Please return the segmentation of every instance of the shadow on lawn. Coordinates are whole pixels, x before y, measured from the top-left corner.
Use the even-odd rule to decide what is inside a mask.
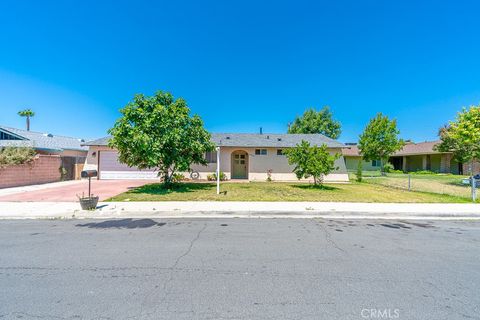
[[[339,190],[339,188],[330,186],[322,185],[304,184],[305,185],[299,184],[293,184],[292,187],[307,190],[326,190],[328,191]]]
[[[173,193],[181,193],[194,192],[204,190],[210,190],[216,187],[214,184],[208,183],[179,183],[175,184],[169,188],[165,188],[163,184],[158,183],[156,184],[151,184],[142,186],[132,190],[128,191],[128,193],[133,194],[138,194],[161,195],[167,195]]]

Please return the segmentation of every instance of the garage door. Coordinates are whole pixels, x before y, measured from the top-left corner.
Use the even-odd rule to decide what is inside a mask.
[[[100,179],[157,179],[157,173],[153,170],[140,170],[135,167],[130,167],[118,161],[118,153],[114,151],[100,151],[99,154],[99,175]]]

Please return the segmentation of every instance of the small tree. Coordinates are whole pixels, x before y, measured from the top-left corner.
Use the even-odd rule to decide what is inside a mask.
[[[400,132],[397,128],[396,120],[391,120],[386,116],[384,116],[379,112],[376,117],[370,120],[364,131],[360,136],[358,147],[361,155],[367,161],[371,161],[380,159],[381,163],[381,171],[383,176],[384,170],[383,166],[387,163],[389,157],[404,146],[404,140],[397,138]]]
[[[176,172],[189,170],[192,164],[206,164],[205,153],[215,149],[210,139],[211,135],[204,129],[202,119],[198,115],[190,116],[190,110],[187,106],[186,101],[180,98],[176,99],[169,93],[159,91],[151,98],[141,94],[135,95],[134,99],[121,110],[122,115],[108,132],[112,135],[108,145],[118,150],[120,162],[143,169],[150,168],[157,169],[165,186],[169,187]]]
[[[323,183],[324,176],[339,168],[335,166],[335,160],[339,158],[340,154],[330,154],[325,144],[318,146],[310,146],[309,142],[302,140],[302,142],[296,145],[296,147],[284,150],[284,152],[288,159],[288,163],[295,166],[293,170],[298,179],[313,177],[315,185]]]
[[[30,109],[26,109],[18,112],[18,115],[22,117],[26,117],[26,128],[28,132],[30,129],[30,118],[35,116],[35,113]]]
[[[458,113],[455,121],[451,121],[448,125],[440,129],[439,132],[441,143],[436,146],[436,149],[441,152],[452,152],[454,157],[458,162],[465,163],[470,163],[470,174],[473,174],[472,169],[473,168],[472,164],[475,159],[480,159],[480,105],[478,106],[472,106],[468,109],[464,108],[461,112]]]
[[[326,106],[319,111],[317,111],[313,108],[307,109],[301,117],[296,117],[293,123],[289,125],[288,133],[295,134],[322,134],[333,139],[337,139],[341,133],[341,123],[333,119],[333,115],[328,106]]]
[[[356,175],[356,181],[358,182],[362,182],[363,176],[363,168],[362,159],[361,157],[358,161]]]

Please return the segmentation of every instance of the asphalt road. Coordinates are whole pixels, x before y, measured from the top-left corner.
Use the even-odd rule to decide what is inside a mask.
[[[480,222],[438,222],[358,221],[306,219],[175,219],[161,221],[125,219],[108,221],[62,220],[0,221],[0,319],[480,319]]]

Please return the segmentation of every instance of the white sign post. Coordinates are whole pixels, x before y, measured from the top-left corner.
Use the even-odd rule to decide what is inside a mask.
[[[220,194],[220,147],[216,147],[217,159],[217,170],[216,174],[217,178],[217,195]]]

